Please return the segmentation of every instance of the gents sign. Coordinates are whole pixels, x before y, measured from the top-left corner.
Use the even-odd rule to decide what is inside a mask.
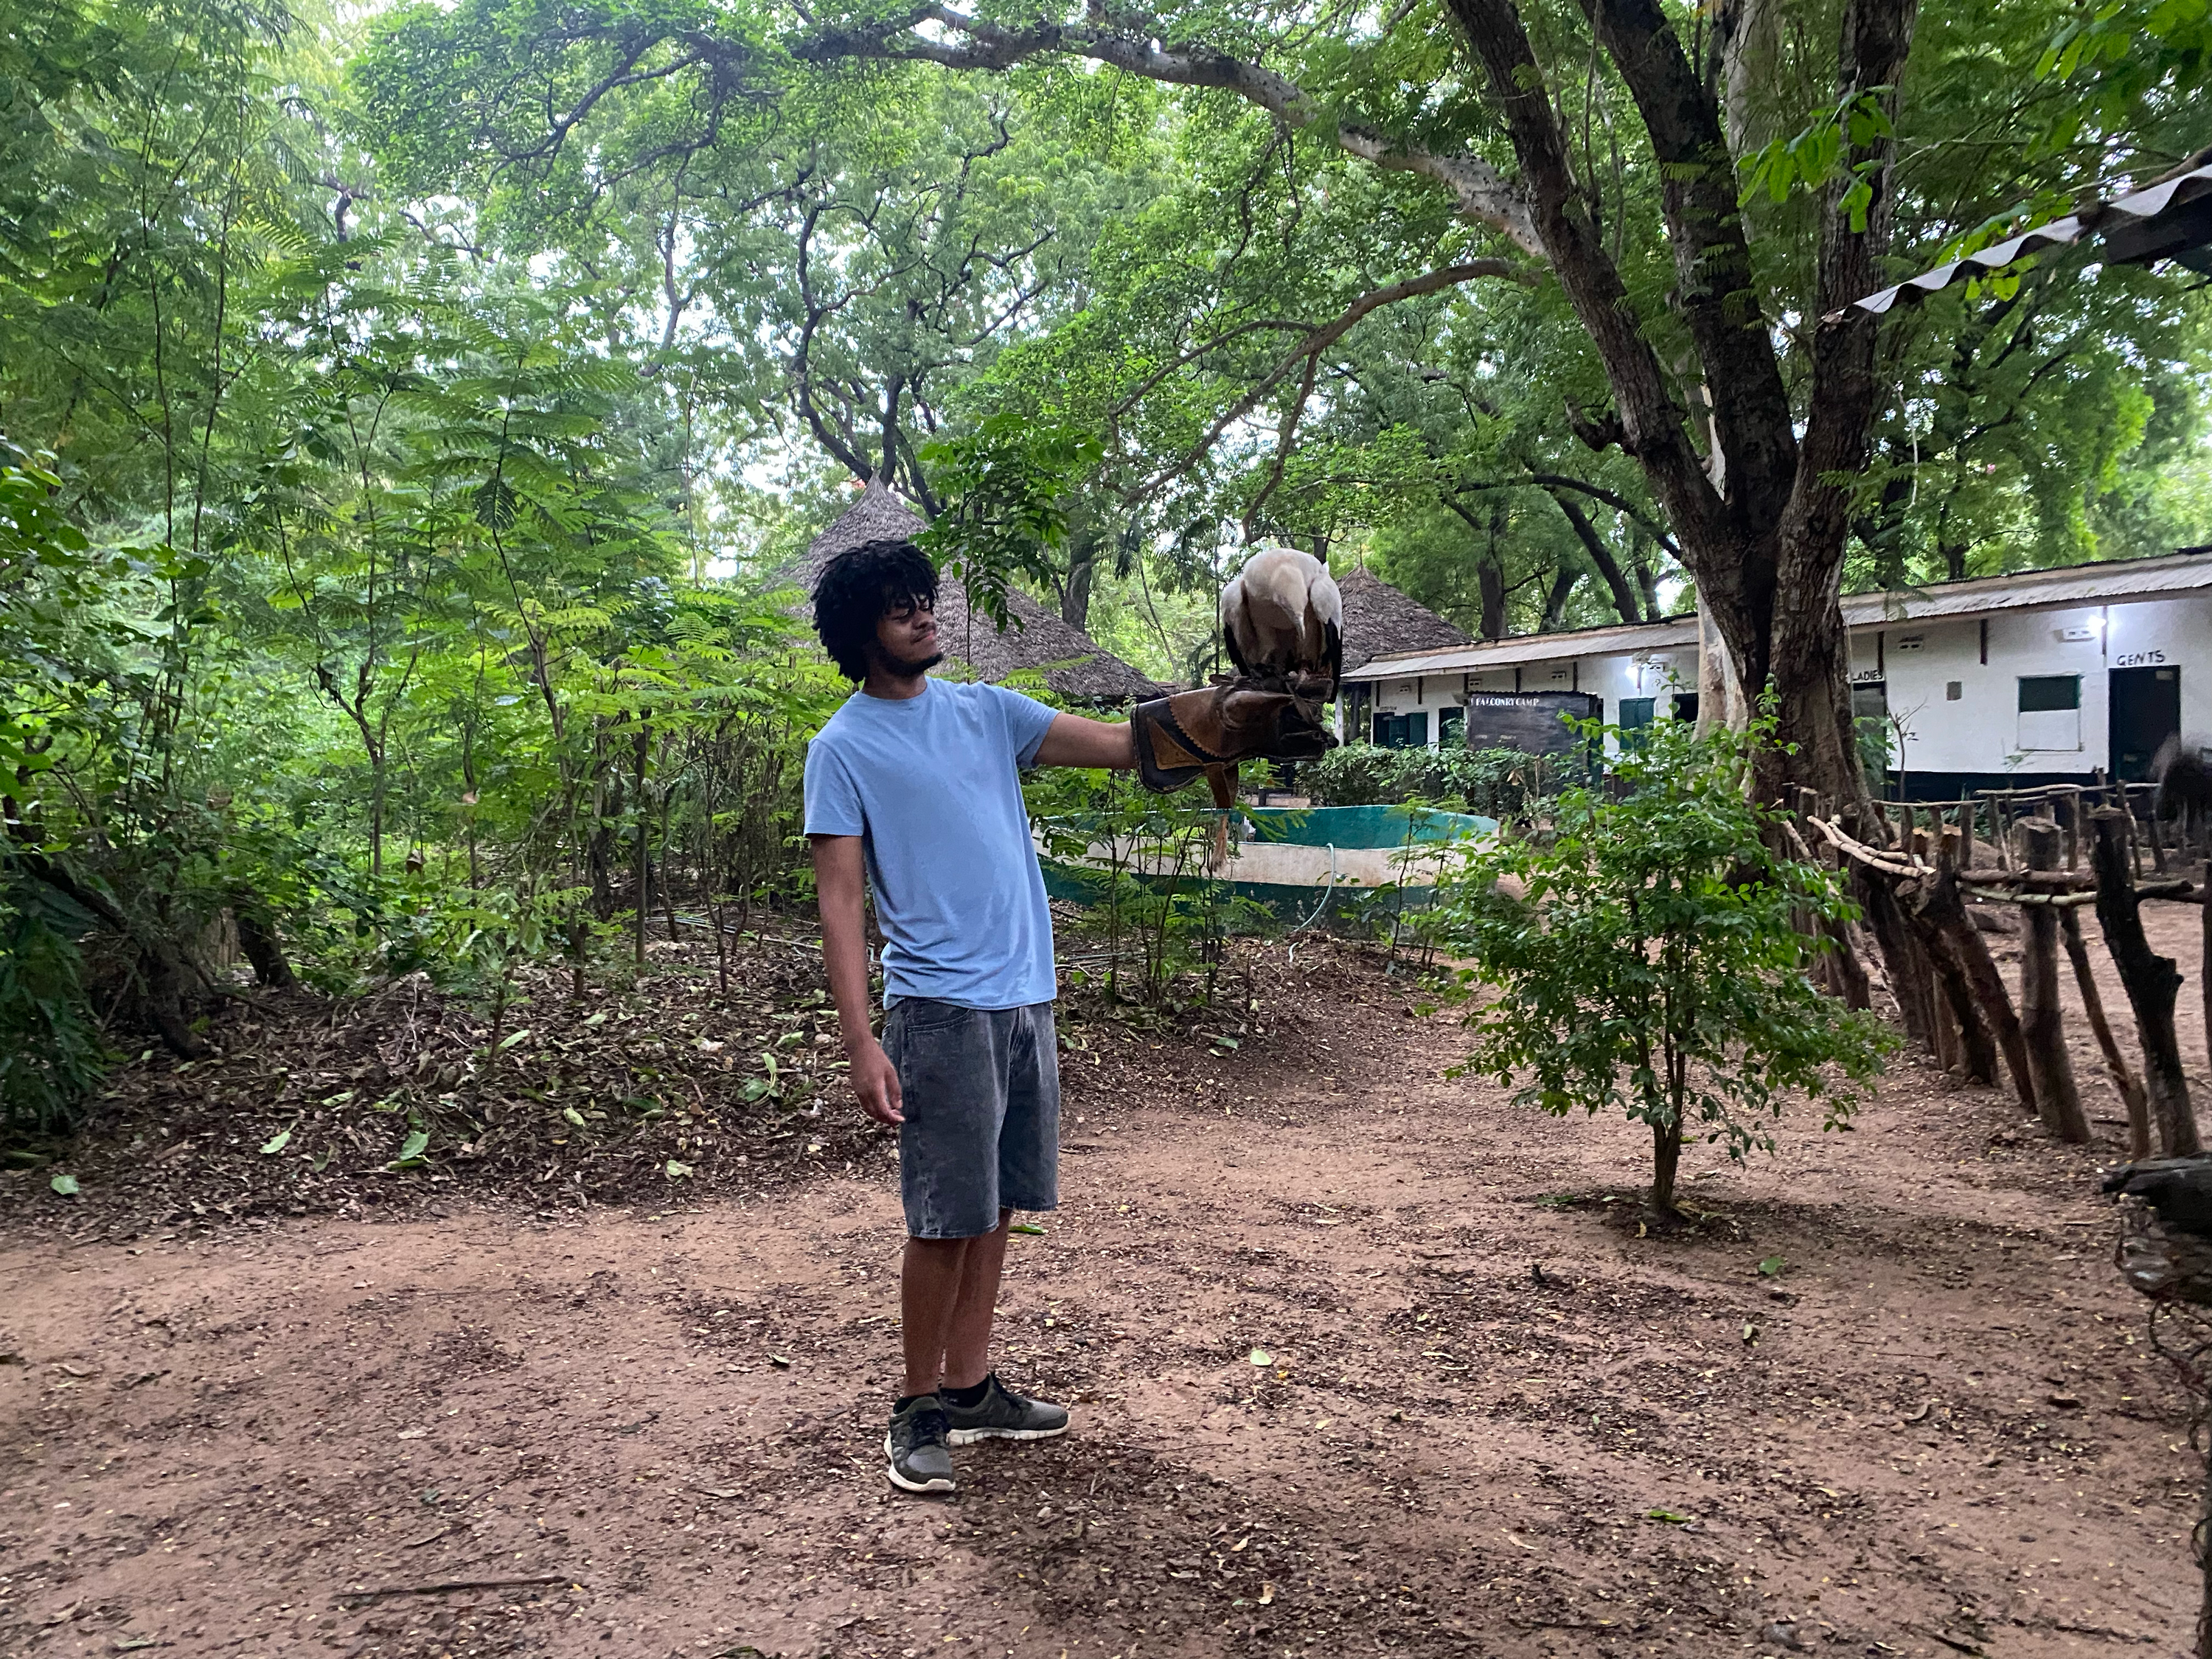
[[[1468,749],[1508,748],[1532,754],[1562,754],[1576,749],[1581,742],[1566,720],[1599,718],[1602,702],[1593,695],[1569,692],[1498,693],[1476,691],[1468,694],[1465,738]]]

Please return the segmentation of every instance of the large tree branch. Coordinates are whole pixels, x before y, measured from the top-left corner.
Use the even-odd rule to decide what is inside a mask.
[[[1641,464],[1665,514],[1693,556],[1692,573],[1701,585],[1741,585],[1737,562],[1726,556],[1737,540],[1724,503],[1710,482],[1657,356],[1644,337],[1617,267],[1607,254],[1571,173],[1565,144],[1529,40],[1511,0],[1449,0],[1451,9],[1484,64],[1515,148],[1539,235],[1567,297],[1599,354],[1614,396],[1623,447]]]
[[[1497,276],[1528,283],[1534,279],[1531,270],[1507,260],[1485,258],[1452,265],[1363,294],[1333,321],[1315,327],[1299,344],[1217,420],[1194,447],[1170,467],[1127,491],[1125,499],[1133,501],[1146,497],[1195,465],[1207,453],[1226,429],[1253,410],[1301,364],[1316,359],[1373,311],[1406,300],[1438,292],[1481,276]]]
[[[1847,526],[1850,480],[1864,465],[1881,391],[1875,373],[1877,319],[1849,302],[1878,286],[1890,234],[1893,137],[1875,134],[1863,145],[1848,143],[1824,206],[1813,312],[1821,319],[1814,335],[1813,367],[1802,469],[1795,482],[1784,534],[1784,544],[1832,547],[1838,564]],[[1844,95],[1880,92],[1885,112],[1893,115],[1917,16],[1917,0],[1847,0],[1838,64],[1839,91]],[[1847,189],[1858,179],[1868,183],[1873,193],[1857,229],[1842,201]]]
[[[861,58],[929,62],[962,70],[1003,70],[1040,57],[1061,54],[1085,58],[1155,82],[1228,91],[1273,115],[1289,128],[1307,128],[1326,122],[1327,114],[1294,82],[1273,70],[1202,46],[1176,46],[1162,42],[1140,21],[1118,21],[1100,10],[1082,24],[1045,21],[1014,28],[930,3],[888,24],[823,30],[793,48],[802,62]],[[1382,167],[1424,176],[1449,188],[1463,216],[1496,228],[1534,257],[1546,252],[1521,191],[1483,159],[1470,154],[1445,154],[1400,142],[1367,124],[1340,121],[1327,129],[1331,140],[1346,152]],[[926,24],[940,32],[934,39],[915,32]]]
[[[1716,471],[1747,529],[1758,533],[1777,524],[1792,483],[1797,459],[1790,404],[1763,315],[1717,99],[1695,72],[1658,0],[1582,0],[1592,27],[1616,63],[1646,126],[1658,167],[1662,209],[1676,264],[1680,310],[1700,357],[1725,468]]]
[[[1528,480],[1548,491],[1571,490],[1589,496],[1614,509],[1644,530],[1678,562],[1682,558],[1680,549],[1667,531],[1632,502],[1615,492],[1571,476],[1532,471]]]
[[[1638,607],[1634,592],[1616,558],[1587,516],[1565,490],[1555,487],[1547,490],[1565,516],[1607,587],[1622,622],[1632,623],[1644,620]]]

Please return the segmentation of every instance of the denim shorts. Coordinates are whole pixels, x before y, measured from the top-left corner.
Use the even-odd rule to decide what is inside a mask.
[[[1053,1004],[986,1010],[925,999],[904,999],[890,1008],[882,1043],[899,1077],[904,1120],[899,1133],[902,1195],[909,1235],[920,1238],[965,1238],[989,1233],[999,1225],[1001,1210],[1049,1211],[1056,1208],[1060,1092]]]

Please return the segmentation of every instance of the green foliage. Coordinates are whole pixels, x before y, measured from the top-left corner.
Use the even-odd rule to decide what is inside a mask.
[[[1297,779],[1316,806],[1397,805],[1415,801],[1509,821],[1526,817],[1537,802],[1587,772],[1572,757],[1533,757],[1510,748],[1472,750],[1458,746],[1389,749],[1368,743],[1351,743],[1333,750],[1320,761],[1300,765]]]
[[[1853,913],[1833,872],[1777,856],[1771,849],[1778,816],[1746,796],[1756,747],[1771,738],[1771,719],[1740,735],[1719,728],[1700,738],[1682,724],[1662,721],[1638,747],[1623,745],[1610,787],[1569,787],[1552,806],[1548,836],[1494,841],[1474,849],[1440,897],[1443,929],[1475,965],[1456,975],[1457,988],[1476,999],[1467,1018],[1476,1042],[1465,1068],[1517,1089],[1516,1099],[1552,1113],[1619,1111],[1650,1127],[1654,1142],[1653,1212],[1671,1212],[1680,1146],[1692,1135],[1720,1143],[1735,1158],[1772,1143],[1769,1127],[1795,1092],[1822,1103],[1828,1128],[1842,1126],[1894,1039],[1880,1023],[1815,989],[1806,968],[1814,944],[1797,927],[1803,918],[1844,920]]]
[[[0,792],[7,794],[5,1009],[11,1116],[63,1122],[99,1068],[99,1008],[185,1049],[241,917],[266,930],[315,990],[416,968],[496,1004],[533,957],[574,968],[701,910],[711,928],[807,895],[794,826],[802,745],[842,690],[805,646],[784,575],[860,479],[888,479],[933,520],[932,549],[994,616],[1019,584],[1163,677],[1211,669],[1218,587],[1255,538],[1363,556],[1474,632],[1591,623],[1653,613],[1673,576],[1674,538],[1632,459],[1587,448],[1565,417],[1608,395],[1581,320],[1524,253],[1420,167],[1376,167],[1333,142],[1355,123],[1382,149],[1510,165],[1492,108],[1444,11],[1281,18],[1213,7],[1163,14],[1176,49],[1266,62],[1299,87],[1297,118],[1047,52],[995,76],[841,52],[887,15],[665,1],[471,0],[396,7],[347,30],[231,0],[160,9],[57,0],[0,30]],[[2048,260],[1885,321],[1876,450],[1856,506],[1854,581],[1887,583],[2212,539],[2212,298],[2151,273]],[[2148,176],[2201,143],[2204,0],[1924,7],[1896,117],[1899,252],[1983,246],[2098,183]],[[1818,28],[1758,39],[1727,115],[1754,246],[1753,291],[1801,418],[1820,198],[1856,186],[1852,149],[1880,135],[1868,91],[1837,101],[1832,44]],[[1551,90],[1580,111],[1570,158],[1639,325],[1692,404],[1700,380],[1662,211],[1669,180],[1583,11],[1547,2],[1522,7]],[[1103,909],[1144,996],[1177,995],[1236,913],[1202,871],[1203,814],[1089,786],[1128,848]],[[1514,818],[1555,785],[1497,759],[1352,750],[1307,771],[1324,800],[1433,800]],[[1509,271],[1441,288],[1413,281],[1474,258]]]
[[[1854,232],[1864,233],[1880,162],[1871,159],[1847,164],[1847,155],[1894,136],[1894,126],[1883,105],[1893,88],[1878,87],[1854,90],[1803,131],[1787,137],[1777,137],[1740,163],[1746,181],[1739,205],[1747,205],[1762,191],[1776,204],[1788,200],[1795,189],[1818,193],[1846,170],[1851,177],[1839,200]]]
[[[1224,939],[1230,933],[1267,927],[1273,918],[1264,906],[1234,893],[1231,882],[1214,874],[1213,856],[1222,817],[1200,784],[1165,797],[1146,791],[1123,775],[1064,771],[1033,775],[1024,791],[1046,856],[1085,890],[1083,919],[1064,946],[1074,952],[1082,981],[1103,980],[1108,995],[1158,1007],[1187,997],[1204,1006],[1215,1001]]]
[[[1078,473],[1097,464],[1103,452],[1098,439],[1068,426],[1037,426],[1012,413],[984,418],[972,431],[924,446],[921,453],[944,507],[921,539],[934,562],[957,574],[972,603],[1002,629],[1009,623],[1008,593],[1018,579],[1047,584],[1053,579],[1067,532],[1067,499]]]
[[[0,883],[0,1135],[13,1137],[66,1133],[80,1122],[83,1103],[103,1075],[111,1057],[83,998],[76,939],[93,925],[93,918],[40,884],[15,877]]]

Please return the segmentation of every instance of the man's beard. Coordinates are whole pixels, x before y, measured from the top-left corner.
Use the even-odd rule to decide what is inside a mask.
[[[904,679],[920,676],[945,659],[943,652],[936,652],[924,658],[911,659],[896,657],[887,652],[881,652],[882,664],[890,678]]]

